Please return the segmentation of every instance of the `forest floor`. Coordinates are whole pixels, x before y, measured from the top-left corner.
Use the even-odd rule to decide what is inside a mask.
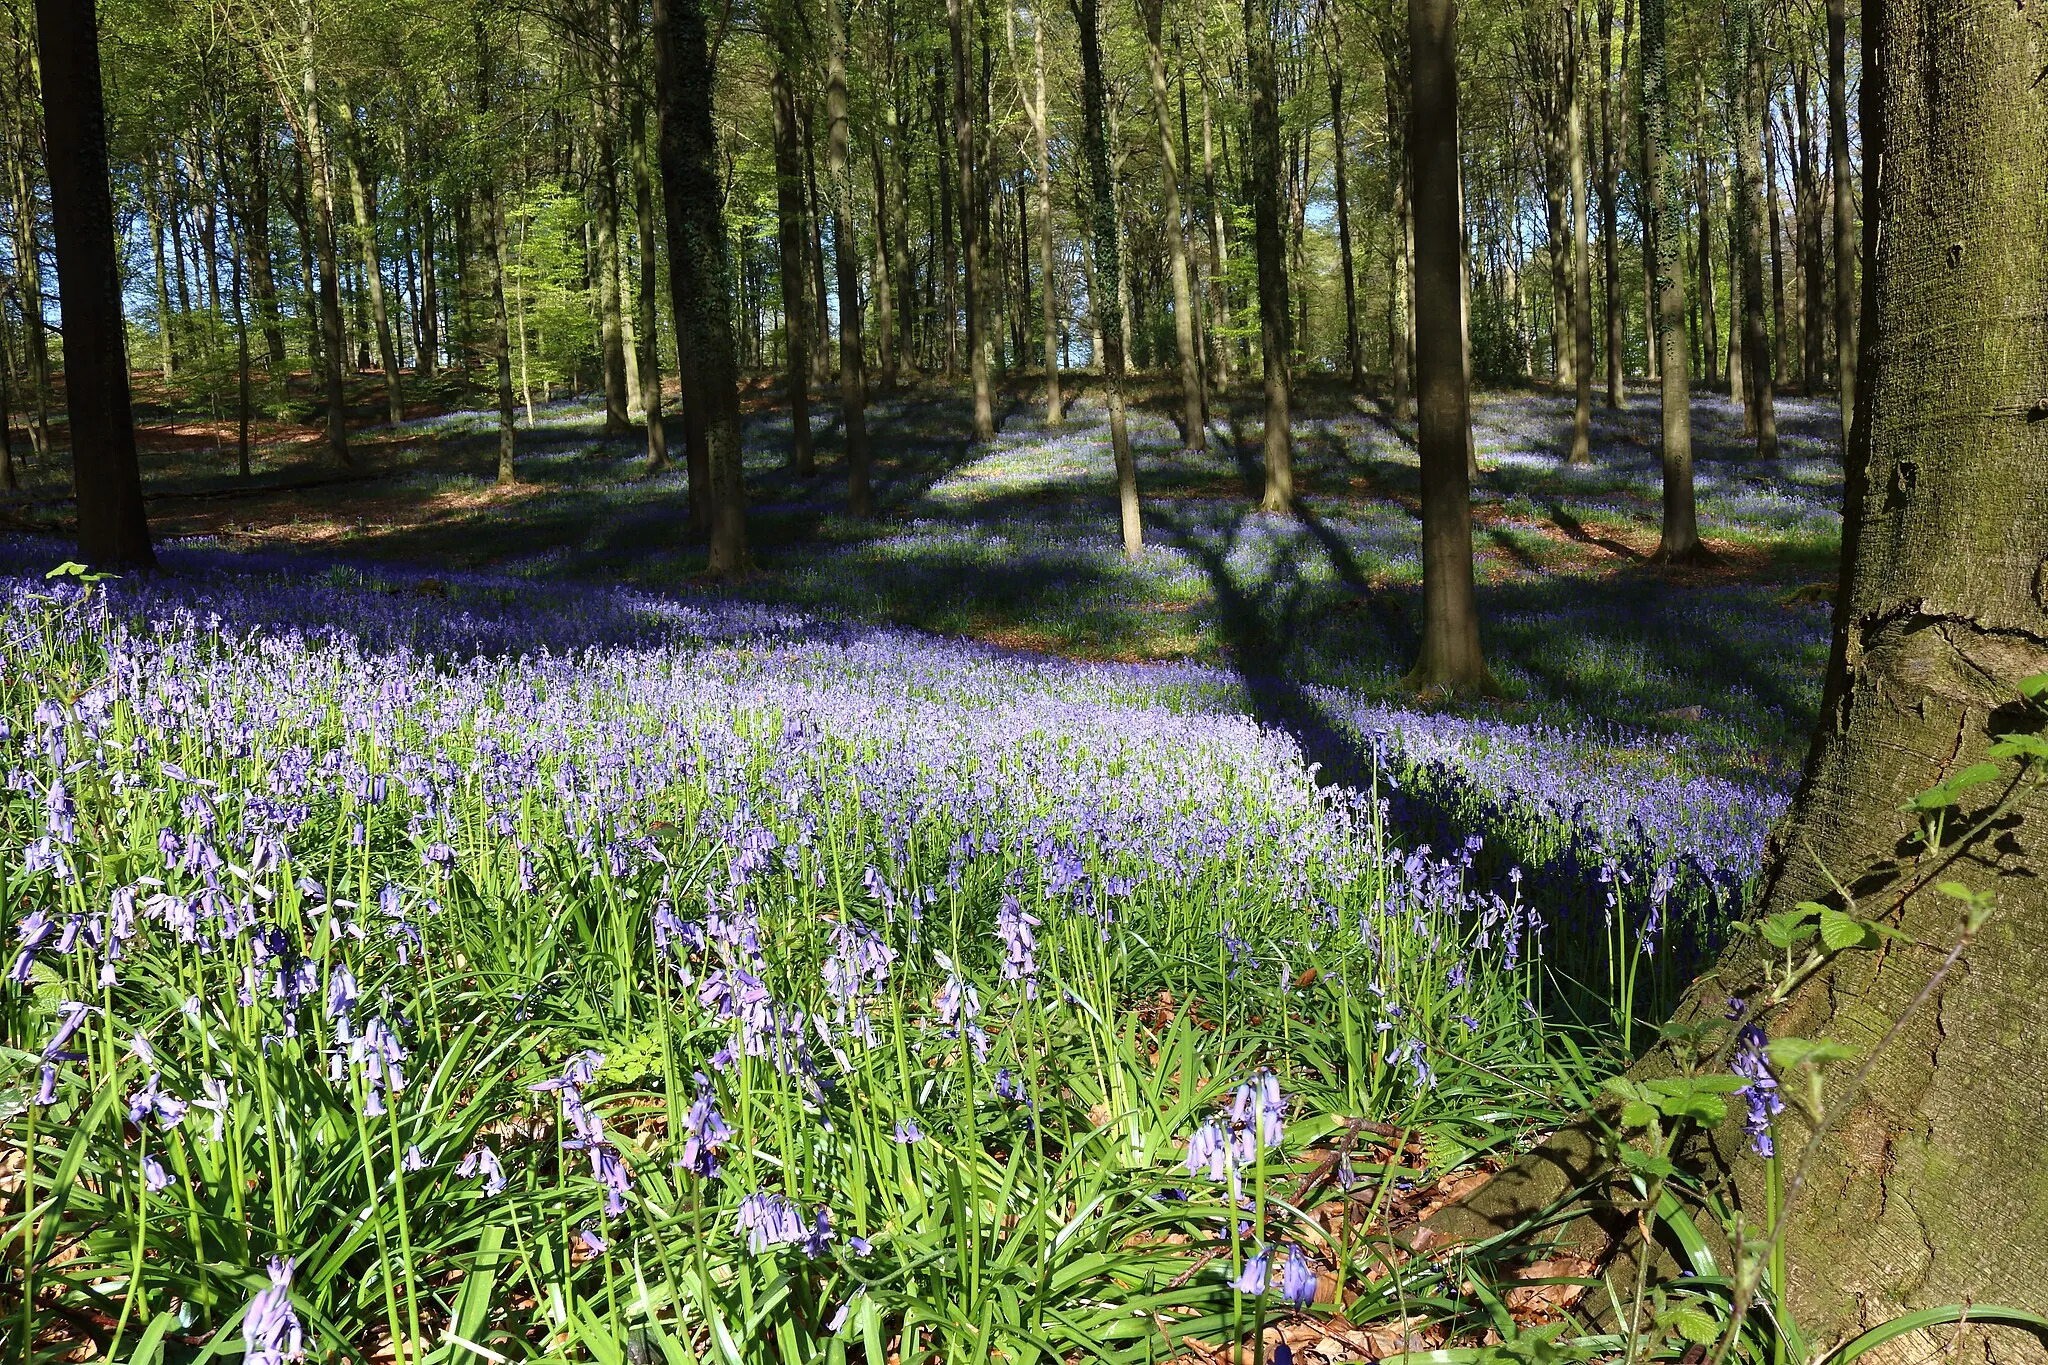
[[[789,414],[765,379],[744,394],[750,531],[757,572],[730,592],[835,618],[898,625],[1074,659],[1193,662],[1391,701],[1413,653],[1420,608],[1419,507],[1413,424],[1319,376],[1299,384],[1294,435],[1299,516],[1259,514],[1261,399],[1247,387],[1214,400],[1207,452],[1180,451],[1165,386],[1140,383],[1131,417],[1149,548],[1137,562],[1119,554],[1104,408],[1087,376],[1068,376],[1069,420],[1049,431],[1039,382],[1021,379],[1000,389],[998,438],[975,446],[964,390],[926,382],[872,402],[869,415],[879,516],[865,524],[846,517],[837,411],[829,391],[813,398],[819,474],[804,480],[788,472]],[[1571,396],[1543,385],[1476,394],[1475,542],[1484,638],[1507,718],[1621,724],[1684,768],[1784,786],[1796,770],[1815,706],[1839,541],[1840,462],[1832,400],[1779,398],[1780,458],[1759,462],[1741,437],[1739,409],[1723,395],[1696,392],[1693,412],[1700,522],[1715,561],[1683,570],[1651,565],[1661,516],[1656,393],[1638,384],[1615,412],[1595,400],[1592,464],[1567,466]],[[520,411],[519,483],[495,484],[495,417],[449,379],[411,385],[406,423],[382,424],[381,384],[365,374],[350,392],[354,468],[334,469],[303,403],[255,424],[251,479],[235,474],[235,423],[194,412],[146,375],[136,379],[146,493],[159,537],[361,560],[624,582],[665,591],[701,591],[702,540],[688,533],[681,471],[648,478],[642,431],[605,436],[601,404],[575,397]],[[28,463],[28,494],[0,511],[0,526],[58,533],[69,519],[48,471]]]

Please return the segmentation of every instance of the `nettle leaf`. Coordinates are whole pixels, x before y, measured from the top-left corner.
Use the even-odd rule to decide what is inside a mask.
[[[1765,1051],[1773,1068],[1781,1072],[1807,1067],[1818,1067],[1832,1062],[1853,1059],[1857,1054],[1852,1046],[1830,1039],[1810,1039],[1787,1037],[1770,1041]]]
[[[1926,811],[1934,811],[1954,806],[1967,791],[1999,778],[2004,770],[1998,763],[1981,762],[1966,767],[1944,782],[1917,795],[1902,809]]]
[[[2048,695],[2048,671],[2022,679],[2017,685],[2019,693],[2030,700],[2037,700]]]
[[[1624,1105],[1620,1114],[1620,1121],[1626,1128],[1648,1128],[1657,1119],[1657,1111],[1651,1104],[1638,1100],[1632,1100]]]
[[[1621,1154],[1623,1162],[1631,1173],[1647,1179],[1667,1178],[1677,1173],[1677,1168],[1669,1158],[1659,1153],[1649,1153],[1633,1147],[1623,1147]]]

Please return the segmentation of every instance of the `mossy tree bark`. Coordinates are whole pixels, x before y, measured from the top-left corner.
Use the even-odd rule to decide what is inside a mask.
[[[1907,1021],[1825,1141],[1788,1220],[1789,1302],[1815,1351],[1906,1310],[1964,1301],[2048,1308],[2048,1149],[2040,1133],[2048,1076],[2048,878],[2048,802],[2037,793],[1938,860],[1917,843],[1902,803],[1984,757],[1992,734],[2016,725],[2015,683],[2048,668],[2048,199],[2040,191],[2048,166],[2048,35],[2007,0],[1874,0],[1865,11],[1864,127],[1876,180],[1870,191],[1858,398],[1847,465],[1842,586],[1821,714],[1797,799],[1771,841],[1761,914],[1809,901],[1840,904],[1829,874],[1849,885],[1863,914],[1898,931],[1882,950],[1840,954],[1768,1021],[1771,1034],[1839,1039],[1868,1055],[1897,1019]],[[1565,1134],[1436,1226],[1457,1235],[1499,1228],[1589,1170],[1591,1143]],[[1764,1171],[1733,1120],[1690,1154],[1709,1174],[1726,1175],[1753,1225],[1764,1210]],[[1993,896],[1997,913],[1920,1009],[1905,1016],[1958,936],[1954,903],[1923,888],[1938,876]],[[1759,979],[1754,948],[1739,946],[1696,984],[1680,1019],[1716,1018]],[[2043,1347],[2022,1333],[1970,1328],[1968,1354],[1990,1362],[2044,1359]],[[1920,1359],[1957,1349],[1945,1328],[1937,1341],[1902,1339],[1897,1359]],[[1779,1151],[1797,1154],[1808,1136],[1793,1110],[1779,1117]],[[1972,794],[1949,827],[1964,830],[1998,798]],[[1653,1074],[1670,1060],[1654,1053],[1637,1070]]]

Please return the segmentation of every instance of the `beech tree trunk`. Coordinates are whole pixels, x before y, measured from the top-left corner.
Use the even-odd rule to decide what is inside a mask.
[[[1085,157],[1090,179],[1090,213],[1094,266],[1091,301],[1099,319],[1123,544],[1126,555],[1134,559],[1142,552],[1142,529],[1134,460],[1128,437],[1124,398],[1125,358],[1118,283],[1122,273],[1106,124],[1106,97],[1099,41],[1097,0],[1073,0],[1075,17],[1080,28]]]
[[[1046,382],[1047,426],[1058,426],[1064,421],[1064,404],[1061,386],[1060,325],[1055,249],[1044,12],[1034,15],[1033,32],[1034,87],[1032,101],[1028,109],[1038,161],[1035,170],[1044,333],[1044,366]]]
[[[808,402],[809,376],[809,304],[806,280],[803,186],[796,100],[791,75],[794,59],[786,24],[776,23],[776,65],[771,81],[771,105],[774,131],[777,186],[777,229],[785,335],[786,386],[792,421],[791,466],[797,474],[808,477],[816,471]]]
[[[1958,941],[1957,907],[1927,884],[1950,879],[1993,899],[1994,916],[1889,1047],[1876,1054],[1866,1084],[1820,1145],[1817,1163],[1788,1212],[1788,1293],[1814,1359],[1859,1330],[1923,1306],[2000,1303],[2040,1311],[2048,1272],[2048,1151],[2040,1137],[2048,1036],[2048,808],[2039,790],[1982,833],[1931,857],[1901,804],[1985,757],[1991,735],[2017,723],[2015,684],[2048,668],[2048,423],[2036,418],[2048,386],[2048,209],[2038,174],[2048,163],[2048,36],[2005,0],[1871,0],[1864,12],[1863,130],[1878,176],[1870,190],[1861,361],[1845,492],[1841,593],[1820,715],[1797,797],[1769,844],[1761,915],[1809,901],[1840,906],[1837,878],[1855,892],[1860,913],[1896,931],[1881,950],[1844,952],[1802,986],[1767,1024],[1772,1035],[1836,1039],[1868,1059]],[[1506,1174],[1437,1228],[1453,1236],[1487,1231],[1573,1182],[1572,1129]],[[2041,1362],[2043,1347],[2029,1335],[1970,1323],[1966,1348],[1956,1328],[1925,1329],[1888,1347],[1884,1358]],[[1743,1138],[1740,1107],[1688,1158],[1726,1177],[1753,1227],[1763,1217],[1765,1169]],[[1755,937],[1742,937],[1681,1007],[1680,1021],[1715,1020],[1757,981]],[[1948,828],[1966,831],[2005,788],[1997,781],[1967,795]],[[1791,1107],[1776,1119],[1778,1150],[1797,1156],[1809,1134]],[[1654,1076],[1670,1059],[1653,1052],[1636,1073]]]
[[[499,443],[496,481],[501,486],[516,483],[516,435],[511,364],[511,326],[505,290],[508,254],[503,206],[497,182],[497,167],[485,166],[482,175],[486,240],[485,247],[490,283],[490,347],[496,382]],[[478,93],[479,123],[488,121],[493,83],[493,56],[484,19],[476,19],[479,62]]]
[[[1764,51],[1756,0],[1737,0],[1731,20],[1737,52],[1733,73],[1736,138],[1737,193],[1736,220],[1739,225],[1742,315],[1742,347],[1745,365],[1745,395],[1759,459],[1776,459],[1778,451],[1772,367],[1765,308],[1763,211],[1764,191],[1760,146],[1763,137]]]
[[[371,188],[363,167],[363,151],[352,136],[344,150],[355,228],[362,259],[371,313],[379,350],[379,360],[386,379],[387,414],[393,424],[404,421],[402,379],[383,284]],[[336,112],[353,121],[353,111],[343,107]]]
[[[1575,397],[1573,436],[1567,462],[1580,465],[1590,462],[1591,392],[1594,360],[1591,315],[1591,270],[1588,229],[1587,177],[1580,53],[1580,17],[1575,3],[1567,12],[1570,83],[1566,95],[1570,103],[1567,115],[1568,163],[1572,203],[1571,218],[1573,261],[1571,303]]]
[[[1616,162],[1617,120],[1612,100],[1614,0],[1600,0],[1597,19],[1600,48],[1600,155],[1599,200],[1603,257],[1606,382],[1605,404],[1609,410],[1619,410],[1622,404],[1625,346],[1620,292]],[[1626,54],[1627,28],[1625,24],[1621,38]],[[1624,54],[1622,81],[1626,83],[1626,62]]]
[[[1329,82],[1332,117],[1334,188],[1340,252],[1340,268],[1344,293],[1346,357],[1349,380],[1354,391],[1364,388],[1364,366],[1358,327],[1354,258],[1348,202],[1345,149],[1346,140],[1341,60],[1332,57]]]
[[[1244,15],[1247,49],[1250,141],[1248,175],[1253,202],[1265,399],[1263,451],[1266,478],[1261,510],[1291,514],[1294,500],[1291,435],[1291,347],[1288,286],[1281,214],[1281,165],[1276,45],[1276,0],[1245,0]],[[1445,244],[1455,251],[1454,237]]]
[[[667,469],[668,455],[661,375],[657,295],[656,213],[653,194],[653,149],[647,136],[645,98],[637,92],[632,99],[631,130],[636,224],[639,241],[637,300],[639,370],[650,473]]]
[[[317,90],[314,7],[308,3],[302,22],[303,135],[305,144],[309,228],[312,236],[312,253],[317,269],[317,301],[321,358],[325,382],[327,443],[331,460],[342,469],[353,465],[347,437],[344,368],[348,361],[339,290],[338,265],[328,159]]]
[[[956,146],[955,169],[958,179],[958,211],[964,266],[964,302],[969,370],[973,389],[973,428],[976,441],[990,441],[995,433],[988,358],[984,342],[986,303],[982,296],[983,239],[976,170],[976,152],[972,105],[969,99],[969,57],[963,0],[946,0],[952,64],[952,118]]]
[[[1164,0],[1146,0],[1142,3],[1148,69],[1161,161],[1161,213],[1167,244],[1182,406],[1178,418],[1182,447],[1192,450],[1205,450],[1203,376],[1197,347],[1185,228],[1182,216],[1179,180],[1182,169],[1173,130],[1173,119],[1162,44]]]
[[[1420,659],[1405,681],[1415,690],[1458,693],[1495,691],[1480,649],[1473,573],[1468,440],[1470,412],[1461,341],[1462,282],[1456,0],[1410,0],[1408,24],[1416,250],[1416,367],[1423,526],[1424,614]]]
[[[154,568],[155,560],[142,498],[131,403],[94,0],[37,0],[37,40],[44,85],[43,108],[59,296],[63,311],[66,399],[74,471],[78,559],[92,567],[116,571]]]
[[[1827,0],[1829,139],[1833,209],[1835,355],[1843,447],[1846,451],[1850,437],[1857,375],[1856,260],[1855,197],[1848,142],[1846,50],[1846,0]]]
[[[1662,528],[1656,559],[1660,562],[1689,562],[1706,553],[1698,533],[1694,493],[1689,394],[1689,351],[1682,249],[1683,197],[1675,130],[1672,126],[1668,64],[1666,0],[1643,0],[1640,60],[1645,171],[1653,220],[1648,240],[1649,272],[1654,277],[1657,313],[1650,343],[1659,370],[1662,426]]]
[[[701,413],[706,450],[703,476],[710,537],[707,572],[715,576],[743,572],[748,566],[740,423],[728,248],[713,115],[713,72],[702,0],[652,0],[652,30],[660,117],[659,130],[673,307],[687,360],[686,403]]]
[[[846,36],[840,0],[826,0],[829,15],[826,99],[828,124],[828,177],[832,199],[833,254],[836,268],[840,353],[840,401],[842,430],[849,480],[849,511],[854,517],[863,518],[873,515],[869,447],[865,421],[866,387],[859,288],[860,261],[855,232],[846,65]]]

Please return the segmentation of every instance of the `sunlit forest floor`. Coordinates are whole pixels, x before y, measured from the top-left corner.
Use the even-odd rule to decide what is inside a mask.
[[[1301,384],[1294,432],[1300,516],[1259,514],[1261,398],[1247,388],[1214,402],[1207,452],[1181,451],[1162,388],[1142,387],[1132,417],[1149,550],[1135,563],[1118,553],[1105,412],[1089,379],[1070,375],[1068,421],[1049,431],[1039,383],[1021,380],[1000,391],[998,439],[974,446],[965,391],[925,383],[870,406],[879,517],[867,524],[847,518],[836,407],[829,392],[813,398],[820,473],[807,480],[788,473],[789,414],[762,380],[745,400],[750,529],[758,574],[729,591],[838,618],[899,625],[1082,660],[1202,662],[1263,679],[1389,699],[1414,650],[1421,584],[1415,431],[1379,405],[1314,377]],[[1626,724],[1684,768],[1785,784],[1797,767],[1816,703],[1839,536],[1840,467],[1833,400],[1779,397],[1780,459],[1761,463],[1741,436],[1739,408],[1722,395],[1697,392],[1693,412],[1701,527],[1717,563],[1673,572],[1650,565],[1661,517],[1655,392],[1638,384],[1617,413],[1595,401],[1592,464],[1569,467],[1570,394],[1541,387],[1478,394],[1475,534],[1484,638],[1506,715]],[[315,424],[259,423],[250,481],[236,477],[233,424],[145,406],[142,440],[152,523],[162,538],[205,538],[229,550],[290,549],[346,559],[620,581],[669,591],[702,592],[703,541],[688,532],[681,470],[648,478],[642,431],[606,438],[601,403],[578,397],[520,410],[519,484],[495,486],[496,418],[446,383],[416,386],[410,421],[355,430],[356,470],[333,470]],[[10,510],[17,530],[57,530],[69,514],[30,464],[31,500]],[[378,411],[382,393],[366,375],[354,415]],[[163,404],[142,377],[138,397]]]

